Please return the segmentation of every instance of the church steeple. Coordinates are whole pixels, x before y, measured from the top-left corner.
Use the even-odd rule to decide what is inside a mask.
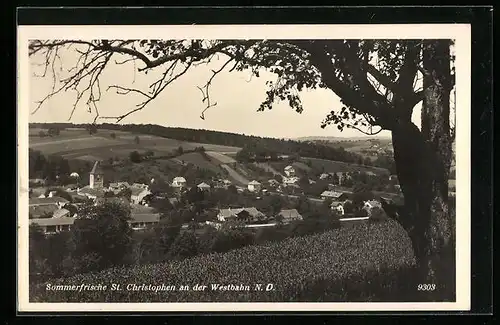
[[[101,168],[100,167],[100,162],[96,161],[90,173],[89,183],[89,187],[92,188],[103,188],[104,186],[103,172]]]

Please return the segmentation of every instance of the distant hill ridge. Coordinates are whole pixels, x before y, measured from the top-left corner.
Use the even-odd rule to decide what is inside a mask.
[[[306,137],[300,137],[295,139],[295,140],[300,141],[329,141],[333,142],[348,141],[353,141],[372,140],[389,140],[390,142],[391,138],[390,137],[374,136],[370,136],[348,137],[340,137],[318,136],[308,136]]]
[[[190,142],[212,144],[243,148],[245,147],[288,155],[297,155],[304,157],[318,158],[339,161],[349,163],[363,163],[363,157],[355,153],[347,151],[342,148],[336,148],[323,144],[313,144],[295,140],[288,140],[275,138],[254,136],[249,135],[225,132],[201,129],[193,129],[177,127],[167,127],[151,124],[114,124],[104,123],[96,125],[98,129],[125,131],[140,134],[150,135]],[[57,123],[31,123],[29,128],[88,128],[89,124]]]

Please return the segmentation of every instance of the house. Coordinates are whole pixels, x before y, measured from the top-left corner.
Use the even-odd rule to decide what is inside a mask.
[[[88,200],[87,196],[78,193],[72,192],[74,193],[70,193],[72,200],[74,203],[83,202],[87,200]]]
[[[104,197],[104,190],[101,188],[91,188],[90,186],[86,186],[82,188],[77,190],[77,194],[82,195],[90,199],[95,200],[98,198],[100,198]]]
[[[140,188],[145,189],[149,189],[149,186],[147,184],[137,183],[133,183],[130,187]]]
[[[128,206],[130,205],[130,202],[124,197],[99,197],[101,198],[96,198],[95,201],[96,205],[100,205],[105,203],[109,203],[120,204]]]
[[[75,218],[71,217],[62,217],[58,218],[51,218],[33,219],[29,219],[30,225],[36,224],[42,228],[44,234],[54,234],[59,232],[66,231],[70,230],[72,225],[74,224]]]
[[[299,182],[299,178],[295,176],[291,176],[293,177],[284,177],[283,180],[283,184],[287,186],[294,185],[298,183]]]
[[[378,208],[382,209],[382,205],[381,202],[374,200],[368,200],[370,201],[365,201],[363,206],[363,210],[365,210],[370,216],[372,209],[377,208]]]
[[[335,200],[340,198],[344,193],[339,192],[335,191],[323,191],[325,192],[321,193],[321,197],[323,200],[328,199],[333,199]]]
[[[345,214],[344,205],[345,202],[339,201],[333,201],[330,206],[332,211],[333,209],[338,215],[342,216]]]
[[[154,213],[132,213],[131,216],[131,220],[129,220],[129,224],[133,230],[140,230],[147,229],[151,227],[155,224],[159,222],[160,218],[160,214]]]
[[[53,212],[53,218],[57,218],[70,217],[70,211],[64,208],[60,209],[58,209]]]
[[[310,185],[314,184],[317,182],[315,180],[311,179],[308,180]]]
[[[114,182],[109,184],[109,190],[115,193],[116,194],[122,191],[122,190],[130,188],[130,184],[127,182]]]
[[[46,188],[42,187],[36,187],[34,188],[30,187],[29,190],[29,197],[31,198],[36,197],[40,198],[45,197]]]
[[[265,218],[265,215],[254,207],[250,207],[248,208],[236,208],[220,209],[217,215],[217,219],[222,222],[230,220],[234,220],[251,221],[261,220]]]
[[[140,204],[147,195],[151,194],[151,193],[146,185],[146,187],[138,186],[134,186],[135,184],[134,185],[130,187],[131,193],[131,203],[134,204]]]
[[[284,169],[285,174],[289,177],[294,176],[295,176],[295,170],[293,166],[289,165],[290,166],[286,166]]]
[[[169,201],[172,206],[174,206],[179,203],[179,199],[174,197],[170,198],[168,198]]]
[[[270,179],[269,181],[268,179],[268,184],[273,187],[275,187],[279,186],[280,183],[275,179]]]
[[[252,192],[256,192],[260,191],[262,187],[260,182],[254,180],[250,182],[249,182],[247,186],[248,186],[248,190]]]
[[[96,161],[94,164],[89,176],[89,187],[92,189],[98,188],[101,189],[104,187],[104,173],[101,167],[100,161]]]
[[[29,219],[53,218],[55,212],[60,209],[56,204],[51,204],[49,205],[44,205],[36,206],[38,205],[33,206],[29,206]]]
[[[278,214],[278,216],[282,217],[283,222],[286,223],[292,221],[299,220],[303,220],[303,218],[296,209],[282,209]]]
[[[70,202],[66,199],[61,197],[55,196],[51,196],[53,197],[41,198],[30,198],[29,201],[29,207],[36,206],[51,205],[55,205],[60,208]]]
[[[330,175],[326,173],[322,173],[319,177],[320,180],[324,180],[330,178]]]
[[[172,182],[172,187],[182,188],[186,186],[186,179],[183,177],[175,177]]]
[[[206,184],[208,183],[203,182],[197,185],[197,186],[200,190],[205,191],[209,191],[211,189],[210,185]]]

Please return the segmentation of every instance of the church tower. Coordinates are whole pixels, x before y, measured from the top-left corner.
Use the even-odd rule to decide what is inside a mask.
[[[104,186],[103,172],[101,168],[100,167],[99,161],[96,161],[90,173],[89,186],[91,188],[103,188]]]

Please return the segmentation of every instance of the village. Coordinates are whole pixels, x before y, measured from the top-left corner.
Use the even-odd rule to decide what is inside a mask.
[[[160,221],[161,213],[151,206],[151,200],[168,200],[170,204],[179,203],[180,196],[193,189],[188,186],[185,178],[180,176],[174,177],[169,185],[172,191],[171,197],[167,197],[166,193],[157,192],[153,193],[151,186],[156,180],[151,179],[150,184],[119,182],[111,182],[108,186],[104,186],[104,175],[100,161],[95,161],[89,175],[88,185],[82,187],[76,186],[63,187],[59,189],[48,191],[43,186],[43,180],[29,180],[33,184],[40,184],[30,188],[29,210],[30,224],[36,224],[41,227],[44,233],[48,235],[70,230],[75,220],[78,216],[79,207],[89,202],[96,206],[112,200],[130,206],[131,216],[129,223],[132,229],[137,231],[151,228]],[[283,173],[282,183],[273,178],[265,182],[253,180],[248,183],[246,187],[235,185],[228,179],[207,180],[198,184],[196,190],[202,192],[209,192],[213,189],[227,189],[231,187],[235,188],[238,194],[246,194],[253,195],[257,201],[264,196],[277,195],[297,199],[302,193],[299,183],[299,178],[293,166],[289,165],[284,168]],[[214,218],[203,223],[219,230],[224,223],[237,221],[249,228],[269,227],[304,219],[296,209],[282,209],[275,215],[266,214],[251,206],[227,206],[218,208]],[[313,204],[323,204],[327,202],[330,208],[339,218],[339,222],[364,221],[368,220],[373,209],[382,207],[380,201],[372,199],[364,201],[362,210],[367,213],[358,214],[346,213],[346,206],[352,204],[352,190],[338,185],[329,184],[328,190],[323,191],[319,197],[307,197]],[[341,180],[350,178],[350,173],[322,173],[318,179],[323,181],[335,176]],[[71,197],[71,201],[58,195],[58,191],[68,193]],[[118,195],[124,191],[129,191],[129,198]],[[79,175],[71,172],[71,177],[78,179]],[[309,179],[310,184],[316,183],[315,179]],[[189,226],[184,224],[184,229]]]

